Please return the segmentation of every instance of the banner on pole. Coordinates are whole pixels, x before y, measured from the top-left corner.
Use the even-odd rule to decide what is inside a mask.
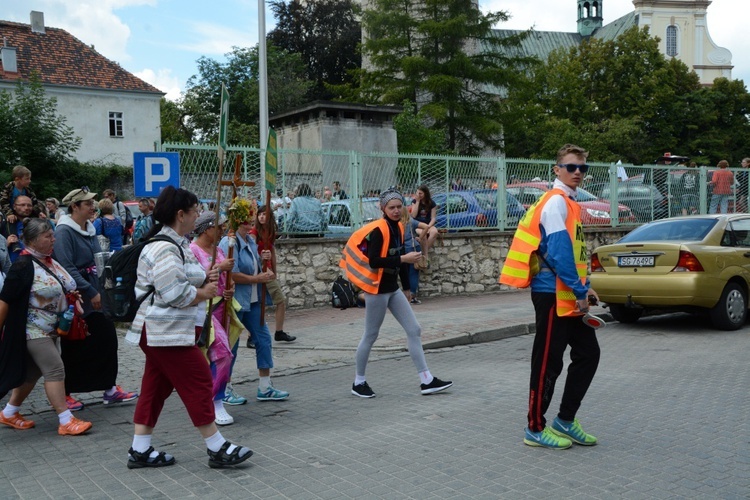
[[[265,188],[275,194],[276,179],[277,173],[277,163],[278,159],[277,148],[277,135],[273,129],[269,129],[265,160]]]
[[[220,128],[219,131],[219,152],[218,150],[219,157],[223,157],[223,153],[227,150],[228,117],[229,113],[229,94],[224,84],[222,82],[221,97]]]

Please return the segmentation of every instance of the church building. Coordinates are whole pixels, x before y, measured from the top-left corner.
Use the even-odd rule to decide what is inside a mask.
[[[625,31],[636,25],[639,29],[647,26],[651,35],[659,38],[660,51],[666,56],[678,58],[698,74],[701,84],[710,86],[716,78],[725,77],[731,80],[731,52],[727,49],[716,45],[710,37],[707,24],[707,10],[713,0],[633,0],[634,7],[633,11],[608,24],[604,24],[604,0],[577,0],[577,33],[534,31],[522,43],[520,50],[525,55],[533,55],[545,61],[554,49],[574,47],[590,37],[605,40],[614,40]],[[494,30],[498,37],[521,33],[516,30]]]

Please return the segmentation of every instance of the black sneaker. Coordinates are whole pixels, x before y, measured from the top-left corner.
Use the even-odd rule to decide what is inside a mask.
[[[292,342],[296,340],[296,336],[292,336],[287,333],[283,331],[276,331],[274,337],[276,342],[277,341]]]
[[[246,344],[247,348],[251,349],[255,349],[256,346],[255,345],[251,338],[248,338],[247,342]]]
[[[431,394],[447,389],[453,385],[452,381],[443,381],[437,378],[438,377],[433,377],[433,381],[428,384],[421,384],[421,395],[427,395]]]
[[[364,398],[370,398],[375,397],[375,393],[365,381],[364,383],[356,385],[353,384],[351,392],[353,395],[358,396]]]

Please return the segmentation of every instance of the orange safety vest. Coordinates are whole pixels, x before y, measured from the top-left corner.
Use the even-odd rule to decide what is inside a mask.
[[[543,207],[553,195],[562,195],[566,203],[568,212],[565,224],[573,245],[574,257],[577,271],[582,283],[586,284],[587,274],[587,253],[580,215],[580,205],[569,198],[565,192],[559,189],[552,189],[539,198],[529,209],[519,224],[501,272],[499,283],[519,288],[525,288],[530,285],[533,275],[539,272],[539,260],[536,255],[541,239],[540,219]],[[577,300],[573,291],[556,276],[556,307],[558,316],[569,316],[582,315],[577,310]]]
[[[382,268],[374,269],[369,266],[369,259],[366,253],[359,247],[374,229],[379,228],[385,240],[379,256],[386,257],[388,253],[388,244],[390,231],[386,220],[382,218],[364,226],[353,233],[347,242],[339,266],[345,270],[347,279],[365,292],[371,294],[377,294],[383,272]],[[402,242],[404,237],[404,226],[399,222],[399,226]]]

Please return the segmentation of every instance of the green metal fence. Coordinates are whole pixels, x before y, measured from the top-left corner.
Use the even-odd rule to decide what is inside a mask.
[[[554,160],[367,153],[342,151],[279,150],[276,193],[272,193],[274,209],[282,234],[333,234],[350,232],[377,215],[375,196],[389,187],[398,187],[409,203],[418,187],[426,184],[438,205],[438,228],[449,231],[486,229],[514,230],[524,210],[546,190],[554,179],[553,170]],[[747,212],[748,170],[740,168],[729,168],[734,177],[727,193],[710,182],[716,167],[656,166],[621,165],[612,163],[590,163],[579,197],[585,225],[611,227],[632,226],[664,217],[721,210],[724,205],[729,212]],[[161,150],[180,153],[182,185],[204,199],[216,199],[218,160],[215,147],[165,143]],[[241,179],[255,182],[255,186],[238,188],[239,195],[259,199],[264,195],[261,184],[262,151],[256,148],[230,146],[225,158],[223,180],[231,182],[238,156]],[[291,203],[295,194],[303,184],[309,186],[314,201]],[[322,223],[314,228],[301,226],[298,221],[320,218]],[[340,201],[335,193],[334,182],[339,182],[347,198]],[[222,189],[222,202],[231,200],[231,186]]]

